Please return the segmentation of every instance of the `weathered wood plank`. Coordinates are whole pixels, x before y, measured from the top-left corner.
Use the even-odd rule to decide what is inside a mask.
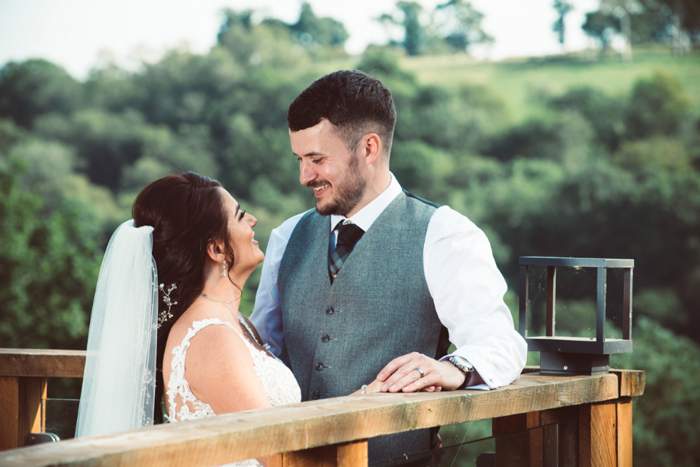
[[[615,402],[602,402],[598,403],[588,404],[579,407],[579,467],[617,466],[617,411]]]
[[[366,439],[376,436],[421,428],[479,420],[615,399],[618,395],[618,377],[613,374],[586,376],[557,377],[527,374],[511,385],[491,391],[464,391],[406,394],[378,394],[330,399],[287,406],[235,413],[204,419],[145,428],[110,436],[70,440],[59,443],[0,453],[0,464],[7,466],[28,465],[141,465],[215,465],[250,458]]]
[[[618,467],[633,467],[633,421],[632,398],[623,398],[616,404],[617,412],[617,455]]]
[[[529,413],[519,414],[496,418],[492,419],[492,435],[495,436],[521,431],[540,426],[540,412],[531,412]]]
[[[495,440],[496,460],[496,466],[528,465],[532,467],[542,466],[542,452],[543,444],[542,430],[533,430],[540,426],[540,412],[529,412],[531,413],[520,414],[492,419],[492,435],[497,436]]]
[[[18,442],[18,433],[20,429],[20,387],[19,378],[15,377],[0,377],[0,450],[14,449],[20,446]]]
[[[557,425],[557,445],[558,465],[562,466],[573,467],[578,466],[579,452],[579,412],[578,407],[572,406],[561,408],[548,410],[540,412],[540,421],[541,425]]]
[[[357,442],[344,444],[338,446],[337,457],[337,467],[367,467],[368,463],[368,443],[365,439]]]
[[[337,467],[337,446],[322,446],[320,447],[293,452],[289,452],[282,454],[282,467]]]
[[[45,404],[47,388],[46,378],[41,378],[33,377],[31,378],[19,378],[19,407],[17,441],[19,447],[25,446],[29,433],[42,433],[45,425]]]
[[[39,377],[77,377],[82,378],[84,373],[86,351],[38,349],[0,349],[0,376]]]
[[[645,372],[637,370],[629,370],[611,369],[610,372],[616,374],[619,380],[619,391],[620,397],[636,397],[643,394],[645,387]]]

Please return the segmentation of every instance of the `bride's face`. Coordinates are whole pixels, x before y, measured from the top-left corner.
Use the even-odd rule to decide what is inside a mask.
[[[229,242],[233,251],[234,256],[233,269],[242,268],[246,269],[253,268],[262,262],[264,258],[264,254],[260,249],[257,241],[254,239],[255,233],[252,228],[257,224],[257,219],[250,214],[243,211],[237,201],[224,189],[220,188],[224,200],[224,204],[228,217],[228,226]]]

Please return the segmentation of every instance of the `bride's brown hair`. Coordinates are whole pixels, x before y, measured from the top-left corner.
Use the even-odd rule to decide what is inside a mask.
[[[170,329],[175,322],[202,292],[204,285],[204,270],[207,254],[207,246],[214,240],[223,240],[229,264],[233,266],[233,251],[229,246],[228,219],[218,181],[190,172],[170,175],[150,183],[137,196],[132,207],[132,215],[136,227],[148,225],[153,227],[153,256],[157,265],[158,281],[167,291],[174,283],[176,287],[170,294],[170,299],[178,304],[171,307],[169,311],[173,315],[158,328],[157,351],[156,405],[154,416],[155,423],[162,423],[161,399],[163,395],[163,385],[162,366],[165,346]],[[159,289],[158,313],[165,311],[169,308],[163,301],[164,291]]]

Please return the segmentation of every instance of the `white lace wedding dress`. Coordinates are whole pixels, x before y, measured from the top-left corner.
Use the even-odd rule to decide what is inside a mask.
[[[255,372],[264,389],[267,396],[273,406],[297,403],[301,401],[301,394],[300,389],[291,371],[278,359],[266,352],[254,346],[246,337],[242,335],[229,323],[216,319],[207,319],[193,322],[193,327],[189,329],[180,346],[173,348],[172,370],[167,387],[166,396],[169,403],[169,420],[172,422],[197,419],[216,415],[210,406],[206,403],[197,399],[190,389],[189,384],[185,378],[185,363],[190,341],[200,330],[212,325],[226,325],[233,329],[245,343],[250,352],[253,359]],[[256,460],[247,460],[228,465],[240,467],[247,466],[261,466]],[[251,336],[255,335],[239,314],[239,320]],[[177,405],[177,395],[182,399],[181,407]],[[235,393],[230,395],[235,398]]]

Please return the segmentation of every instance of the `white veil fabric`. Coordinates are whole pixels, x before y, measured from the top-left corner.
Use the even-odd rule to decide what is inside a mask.
[[[87,356],[76,429],[76,437],[103,435],[137,428],[153,424],[155,397],[155,381],[158,296],[156,263],[152,256],[152,227],[146,226],[136,228],[132,219],[118,226],[109,243],[100,270],[93,306],[88,337]]]

